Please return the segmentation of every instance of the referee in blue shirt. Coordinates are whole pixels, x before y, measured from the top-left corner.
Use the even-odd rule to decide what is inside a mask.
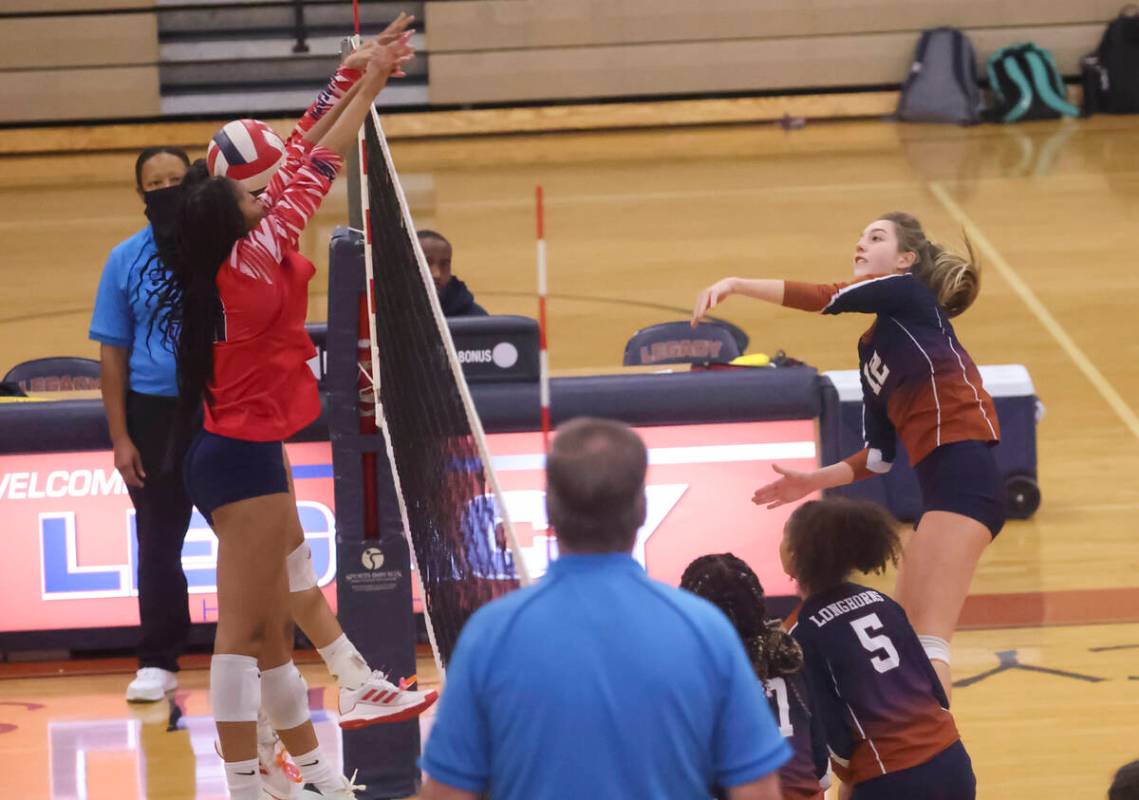
[[[138,545],[138,594],[141,636],[138,647],[139,670],[127,690],[127,701],[154,703],[177,687],[178,659],[190,631],[187,585],[180,558],[193,507],[182,484],[180,456],[170,459],[171,469],[164,469],[178,392],[175,354],[165,346],[158,324],[152,324],[154,302],[150,295],[158,269],[155,229],[176,205],[177,187],[190,164],[186,152],[175,148],[157,147],[143,150],[135,164],[136,185],[152,224],[117,245],[108,257],[99,285],[88,337],[100,343],[102,396],[117,470],[121,473],[135,508]]]
[[[630,553],[645,516],[646,449],[637,435],[622,423],[581,418],[560,427],[547,464],[547,511],[558,538],[560,557],[537,585],[519,590],[480,609],[465,625],[452,659],[438,713],[421,764],[427,778],[420,797],[424,800],[467,800],[485,792],[497,800],[697,800],[721,788],[731,800],[780,800],[777,770],[790,755],[733,627],[718,609],[702,599],[649,579]]]

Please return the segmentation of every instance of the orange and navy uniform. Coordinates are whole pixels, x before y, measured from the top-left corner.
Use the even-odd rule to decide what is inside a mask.
[[[860,381],[863,392],[863,425],[866,448],[847,459],[858,479],[889,471],[896,456],[896,441],[899,436],[914,466],[938,446],[961,441],[999,442],[999,425],[992,399],[984,389],[978,369],[961,344],[931,291],[910,273],[870,276],[846,283],[831,284],[785,283],[783,305],[798,309],[833,314],[850,312],[876,314],[877,318],[858,343]]]
[[[316,381],[307,364],[316,351],[304,327],[308,298],[307,285],[316,272],[313,264],[297,252],[299,236],[329,190],[342,162],[339,154],[306,141],[305,133],[358,80],[360,73],[342,68],[298,123],[286,145],[286,159],[260,198],[269,211],[259,225],[237,242],[217,275],[217,287],[223,311],[214,347],[214,372],[208,386],[204,426],[211,433],[247,441],[264,442],[284,440],[319,417],[320,404]]]
[[[874,590],[849,582],[807,598],[784,623],[805,652],[805,673],[814,713],[821,719],[835,772],[845,783],[854,784],[924,764],[960,740],[948,707],[949,703],[928,658],[901,607],[890,598]]]
[[[779,775],[782,800],[823,800],[824,789],[829,786],[828,767],[828,754],[825,733],[818,715],[812,713],[806,679],[801,671],[788,676],[762,680],[768,702],[781,733],[792,749],[792,758],[779,769]]]

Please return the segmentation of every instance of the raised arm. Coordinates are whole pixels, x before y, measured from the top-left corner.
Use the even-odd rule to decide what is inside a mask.
[[[358,130],[371,111],[376,97],[382,90],[391,76],[400,71],[401,67],[415,55],[409,41],[410,33],[406,32],[391,44],[377,46],[371,50],[364,75],[360,82],[358,91],[343,104],[344,109],[321,137],[312,141],[321,146],[346,156],[355,146]]]
[[[765,279],[747,279],[735,277],[727,277],[701,291],[696,298],[691,324],[694,329],[712,309],[729,296],[736,294],[740,294],[760,300],[779,305],[783,304],[785,282],[781,280]]]
[[[236,242],[225,265],[248,277],[272,283],[277,266],[287,253],[297,248],[300,235],[309,220],[320,206],[342,164],[342,160],[336,153],[321,146],[315,146],[304,158],[258,225]]]
[[[416,18],[401,11],[399,17],[374,39],[364,41],[359,48],[347,54],[339,69],[311,107],[298,122],[293,134],[303,136],[311,142],[319,142],[337,120],[359,88],[359,79],[364,73],[370,60],[375,57],[377,49],[410,40],[411,32],[407,30]],[[402,62],[398,62],[389,77],[404,77]]]
[[[799,310],[832,314],[848,312],[865,313],[893,313],[911,302],[914,279],[906,273],[895,273],[890,275],[866,276],[849,282],[825,284],[767,279],[726,278],[699,292],[694,309],[692,323],[694,328],[711,309],[731,295],[737,294]]]
[[[262,197],[270,206],[277,202],[285,186],[290,182],[314,143],[321,142],[361,89],[361,79],[373,59],[385,57],[379,50],[393,46],[401,52],[408,51],[395,59],[395,65],[389,77],[403,77],[402,66],[413,54],[407,44],[412,34],[406,30],[415,18],[401,12],[400,16],[377,37],[367,41],[348,55],[312,105],[298,121],[286,143],[286,161],[272,178]]]

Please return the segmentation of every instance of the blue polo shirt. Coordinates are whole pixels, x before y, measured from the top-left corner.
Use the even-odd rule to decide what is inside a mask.
[[[150,395],[173,396],[178,395],[175,356],[165,343],[157,325],[150,332],[150,320],[154,313],[156,302],[150,295],[155,286],[155,264],[147,272],[145,285],[139,286],[140,275],[150,258],[158,252],[150,225],[113,248],[104,268],[98,289],[89,332],[89,339],[129,350],[129,384],[132,391]]]
[[[706,601],[648,578],[639,564],[626,554],[562,555],[539,583],[492,602],[475,613],[464,627],[448,670],[438,713],[420,764],[435,781],[470,792],[488,792],[497,800],[708,799],[712,785],[730,787],[750,782],[776,771],[790,755],[735,631],[720,611]]]

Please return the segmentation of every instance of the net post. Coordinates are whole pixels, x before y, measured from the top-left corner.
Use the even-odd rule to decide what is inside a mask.
[[[361,176],[359,152],[359,148],[355,148],[345,159],[344,168],[348,183],[348,226],[358,230],[363,230],[363,217],[361,199]],[[341,41],[340,54],[342,59],[356,47],[357,37],[346,37]]]
[[[340,227],[330,242],[328,309],[328,370],[322,389],[326,401],[334,474],[335,522],[338,616],[345,633],[372,666],[386,670],[394,681],[416,673],[416,634],[408,546],[403,536],[391,478],[378,434],[364,432],[375,420],[361,413],[359,331],[361,301],[365,284],[362,237],[358,232]],[[420,774],[416,762],[422,748],[417,720],[342,731],[342,753],[347,775],[359,769],[360,783],[368,785],[368,797],[404,797],[414,794],[420,787]]]

